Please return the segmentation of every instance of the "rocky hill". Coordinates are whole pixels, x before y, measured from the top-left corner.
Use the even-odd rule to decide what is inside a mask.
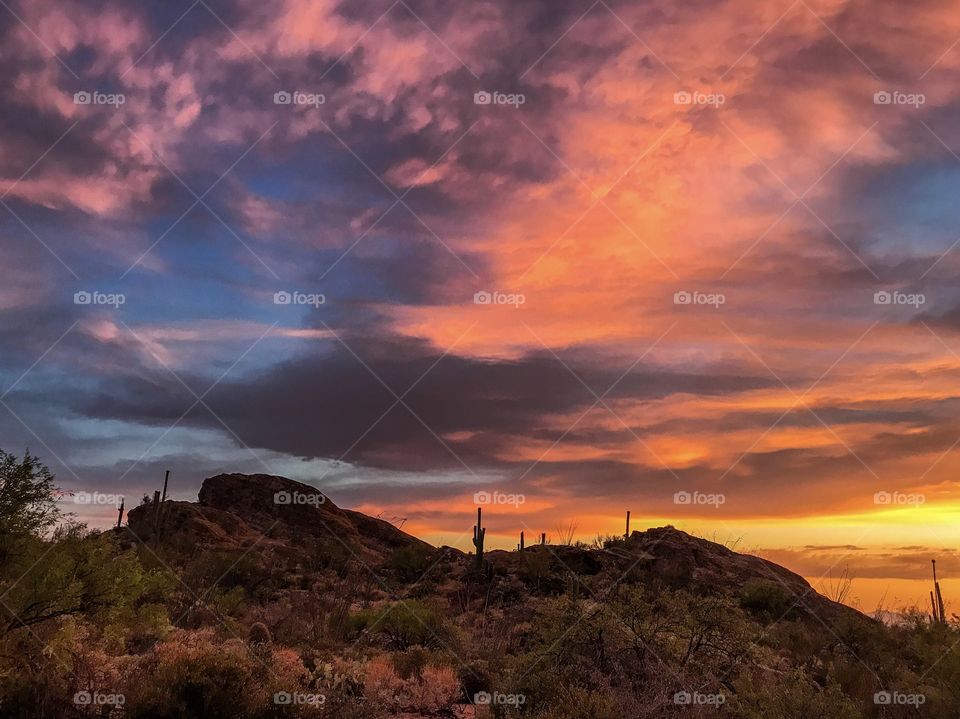
[[[0,717],[85,717],[92,713],[69,702],[80,691],[124,696],[124,715],[134,718],[272,719],[279,717],[330,719],[503,719],[522,716],[534,719],[701,719],[714,716],[788,719],[916,716],[922,702],[925,716],[954,718],[960,705],[960,620],[933,623],[920,611],[909,612],[901,625],[892,628],[817,593],[802,577],[776,564],[666,526],[586,544],[540,544],[510,551],[487,549],[482,556],[424,542],[383,521],[338,506],[318,488],[277,476],[222,474],[206,479],[195,502],[144,503],[130,512],[127,531],[94,532],[83,540],[64,542],[60,557],[39,576],[65,579],[70,591],[57,591],[56,602],[73,592],[75,583],[96,581],[82,598],[80,623],[49,624],[42,640],[77,658],[79,680],[58,684],[59,709],[37,713],[34,691],[21,690],[25,711],[12,715],[0,701]],[[31,651],[31,665],[55,664],[33,634],[25,632],[4,656]],[[19,598],[20,612],[50,611],[31,597]],[[31,676],[29,667],[0,677],[0,695],[10,677]],[[889,710],[895,695],[913,703]],[[476,521],[472,511],[463,517],[465,530]],[[79,566],[70,558],[89,548]]]
[[[221,474],[204,480],[196,503],[173,501],[164,504],[161,537],[157,537],[156,508],[146,503],[129,512],[131,534],[144,541],[161,541],[167,547],[192,555],[198,550],[241,550],[295,574],[305,567],[334,568],[343,576],[353,571],[377,573],[396,580],[397,585],[421,580],[421,573],[433,573],[452,583],[467,580],[475,569],[473,556],[451,548],[435,548],[385,521],[341,508],[315,487],[278,476],[265,475]],[[488,550],[485,555],[491,573],[500,579],[492,593],[502,599],[533,594],[558,594],[568,591],[572,581],[608,586],[618,583],[642,583],[709,594],[736,595],[749,585],[763,585],[766,592],[779,596],[784,613],[815,615],[819,617],[853,616],[868,621],[866,617],[817,593],[804,578],[781,566],[755,556],[737,553],[725,547],[668,526],[633,532],[629,539],[609,542],[603,547],[536,545],[519,551]],[[406,565],[397,568],[395,559],[402,550]]]
[[[339,507],[315,487],[281,477],[263,474],[221,474],[204,480],[196,503],[169,500],[163,506],[162,531],[165,540],[198,548],[221,549],[249,548],[255,544],[280,549],[294,554],[355,552],[358,560],[374,564],[382,563],[392,552],[404,547],[429,545],[382,520]],[[128,513],[129,527],[136,536],[145,540],[155,537],[158,525],[155,507],[145,503]]]

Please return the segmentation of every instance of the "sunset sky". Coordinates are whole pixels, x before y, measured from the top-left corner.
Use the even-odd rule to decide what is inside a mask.
[[[522,495],[522,503],[487,505],[488,536],[498,547],[575,522],[580,538],[622,532],[626,509],[636,529],[668,523],[761,554],[817,582],[850,566],[857,598],[870,610],[880,598],[925,602],[931,557],[938,559],[948,605],[959,596],[960,444],[960,14],[952,2],[688,2],[601,0],[326,0],[122,2],[3,0],[0,29],[0,448],[41,455],[66,491],[124,494],[130,507],[172,470],[173,497],[194,500],[202,478],[224,471],[266,472],[314,482],[338,504],[390,519],[429,541],[468,548],[477,492]],[[64,508],[99,526],[116,516],[113,506],[65,503]],[[303,293],[277,305],[277,293]]]

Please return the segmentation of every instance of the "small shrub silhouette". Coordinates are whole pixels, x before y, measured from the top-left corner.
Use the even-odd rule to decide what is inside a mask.
[[[768,620],[776,620],[782,618],[789,618],[795,614],[796,608],[792,606],[796,601],[787,589],[775,581],[763,579],[754,579],[746,582],[740,592],[739,599],[741,607],[755,615],[760,616]]]

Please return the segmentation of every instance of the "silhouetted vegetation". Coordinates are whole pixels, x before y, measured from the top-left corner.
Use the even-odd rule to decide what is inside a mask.
[[[346,563],[302,555],[295,544],[269,539],[230,548],[199,548],[174,524],[162,538],[143,542],[126,529],[97,532],[71,522],[57,510],[54,477],[35,457],[0,454],[0,540],[0,717],[131,717],[157,719],[188,717],[454,717],[475,700],[479,716],[579,719],[724,716],[786,719],[911,716],[956,717],[960,711],[960,629],[956,617],[934,622],[927,609],[904,613],[901,623],[889,627],[843,607],[815,615],[777,578],[756,577],[725,586],[715,582],[708,592],[684,580],[683,565],[664,572],[636,537],[601,537],[592,545],[535,545],[516,552],[485,550],[479,575],[474,556],[412,544],[383,551],[379,566],[367,566],[355,555],[364,548],[330,542],[352,558]]]

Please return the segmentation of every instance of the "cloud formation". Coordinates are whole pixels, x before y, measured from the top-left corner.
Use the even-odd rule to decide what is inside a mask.
[[[479,486],[526,493],[525,521],[542,525],[579,515],[587,532],[617,526],[625,502],[643,506],[648,517],[757,523],[874,514],[890,537],[953,506],[959,349],[955,205],[960,17],[948,2],[928,0],[906,12],[900,3],[660,3],[488,2],[284,0],[139,8],[106,0],[91,2],[15,2],[1,12],[0,167],[0,364],[3,437],[52,455],[69,483],[126,481],[138,493],[164,463],[198,483],[204,472],[270,465],[333,482],[355,506],[405,516],[424,533],[453,532]],[[893,518],[873,501],[876,492],[923,494],[926,503]],[[724,494],[725,503],[677,505],[676,492]],[[124,296],[121,305],[75,304],[77,291]],[[277,291],[324,302],[275,304]]]

